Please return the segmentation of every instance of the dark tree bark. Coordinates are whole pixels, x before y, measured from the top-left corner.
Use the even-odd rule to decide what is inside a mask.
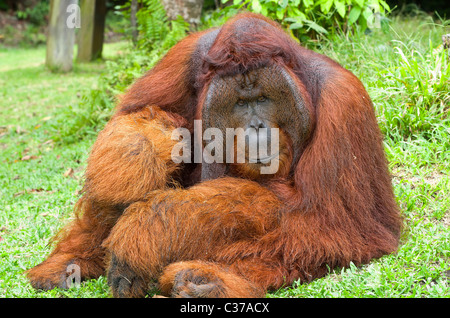
[[[78,36],[78,49],[77,60],[81,62],[89,62],[98,58],[101,58],[104,39],[104,33],[106,13],[106,0],[81,0],[81,27]]]
[[[136,45],[138,37],[137,19],[136,16],[138,9],[138,1],[136,0],[132,0],[131,2],[130,13],[130,17],[132,33],[132,40],[134,45]]]

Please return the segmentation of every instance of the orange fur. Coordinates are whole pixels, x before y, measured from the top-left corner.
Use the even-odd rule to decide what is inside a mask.
[[[64,287],[67,264],[80,263],[83,278],[98,277],[107,267],[108,281],[115,297],[143,297],[152,282],[158,280],[163,294],[178,297],[260,297],[267,290],[279,288],[299,279],[303,282],[326,275],[328,268],[348,266],[352,262],[358,265],[395,251],[398,245],[402,222],[393,193],[380,133],[370,99],[361,82],[352,74],[330,59],[299,46],[273,22],[254,14],[242,14],[229,21],[221,29],[192,34],[175,46],[159,64],[131,87],[121,99],[115,115],[99,135],[89,158],[83,195],[76,207],[78,217],[58,237],[59,241],[48,259],[28,272],[32,285],[38,288]],[[170,131],[177,127],[186,127],[192,130],[194,118],[201,119],[209,85],[215,76],[232,76],[271,66],[286,70],[302,98],[304,109],[310,118],[292,118],[307,124],[300,149],[282,130],[281,140],[283,153],[281,171],[278,175],[262,179],[255,177],[252,167],[244,165],[222,177],[207,181],[198,180],[199,165],[176,165],[170,160],[171,149],[176,142],[170,139]],[[285,118],[291,118],[291,109],[276,109]]]
[[[90,155],[86,172],[86,181],[84,189],[88,196],[98,201],[113,204],[122,204],[135,202],[144,199],[149,192],[166,186],[170,177],[176,172],[177,166],[171,159],[171,151],[176,142],[171,140],[171,133],[176,127],[158,107],[153,106],[132,114],[114,117],[99,135]]]
[[[227,177],[201,183],[188,189],[155,190],[144,202],[134,203],[127,209],[114,228],[104,245],[118,260],[125,260],[140,279],[148,282],[159,277],[168,264],[184,260],[223,261],[226,255],[218,256],[237,242],[255,243],[266,233],[276,228],[278,223],[280,202],[271,192],[255,182]],[[227,293],[232,293],[240,291],[227,291]]]
[[[233,272],[227,267],[215,263],[196,260],[196,261],[181,262],[173,263],[166,267],[159,280],[159,286],[163,295],[175,297],[185,297],[193,294],[197,297],[232,298],[264,297],[264,290],[241,276]],[[205,283],[210,281],[223,285],[223,288],[215,289],[212,294],[207,283]],[[174,282],[181,279],[176,276],[182,274],[182,283],[178,286],[174,286]],[[204,286],[199,289],[189,285],[191,281]]]
[[[73,264],[80,265],[82,278],[96,278],[104,273],[105,267],[104,257],[106,251],[100,246],[122,212],[130,203],[143,199],[153,190],[166,187],[172,184],[178,168],[171,159],[171,149],[176,142],[170,139],[172,130],[181,122],[179,118],[161,111],[158,107],[153,106],[131,114],[114,117],[99,135],[89,157],[85,183],[82,197],[77,203],[75,210],[76,218],[59,233],[53,240],[57,242],[55,249],[43,263],[29,270],[27,274],[33,286],[40,289],[51,289],[55,287],[65,287],[66,270],[68,265]]]

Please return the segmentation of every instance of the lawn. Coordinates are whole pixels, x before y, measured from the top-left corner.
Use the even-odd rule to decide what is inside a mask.
[[[314,49],[328,55],[356,74],[362,80],[373,100],[380,126],[385,136],[385,147],[393,177],[394,190],[404,218],[404,231],[401,245],[397,253],[385,256],[364,266],[332,270],[328,276],[308,284],[298,284],[270,293],[268,297],[448,297],[450,280],[450,115],[450,68],[440,45],[440,35],[450,32],[445,23],[433,24],[429,19],[416,17],[409,19],[394,18],[387,34],[377,30],[368,35],[339,36],[316,45]],[[105,70],[105,61],[100,61],[88,64],[76,64],[73,72],[66,74],[53,74],[44,68],[45,47],[25,49],[0,47],[0,297],[110,297],[105,277],[83,282],[81,287],[68,290],[37,291],[32,288],[24,275],[24,271],[41,262],[51,250],[51,239],[63,225],[69,223],[73,205],[79,196],[88,154],[100,126],[76,142],[59,141],[58,135],[66,123],[57,119],[59,113],[74,110],[73,117],[77,118],[76,107],[84,93],[98,85],[98,79]],[[112,59],[123,50],[123,43],[106,44],[105,59]]]

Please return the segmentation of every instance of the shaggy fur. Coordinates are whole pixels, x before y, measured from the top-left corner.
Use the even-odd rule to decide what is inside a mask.
[[[146,75],[137,81],[121,99],[115,115],[100,134],[89,157],[83,196],[76,206],[78,218],[58,235],[58,243],[48,259],[28,272],[32,285],[37,288],[65,287],[66,267],[74,263],[80,265],[82,278],[92,278],[104,274],[106,268],[113,295],[121,297],[143,297],[155,280],[164,295],[176,297],[260,297],[268,290],[287,285],[298,279],[304,282],[323,276],[331,268],[362,264],[397,250],[402,222],[394,197],[379,130],[371,101],[361,82],[351,73],[330,59],[301,47],[291,39],[273,22],[256,14],[240,14],[219,29],[192,34],[178,44]],[[300,94],[307,118],[291,118],[296,114],[289,109],[277,109],[278,113],[293,121],[300,120],[309,133],[307,137],[299,137],[301,145],[292,142],[295,138],[283,138],[283,147],[288,150],[282,173],[272,178],[259,179],[245,172],[248,166],[239,167],[239,176],[228,175],[211,180],[201,180],[199,175],[200,165],[175,165],[169,156],[175,143],[169,136],[175,127],[193,128],[193,120],[204,118],[209,87],[214,80],[273,67],[285,70]]]

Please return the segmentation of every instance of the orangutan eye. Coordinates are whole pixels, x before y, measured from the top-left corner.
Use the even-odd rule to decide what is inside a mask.
[[[264,96],[260,96],[258,99],[259,102],[263,102],[266,101],[267,98]]]
[[[241,106],[245,106],[246,104],[246,102],[244,100],[240,99],[237,101],[237,105]]]

